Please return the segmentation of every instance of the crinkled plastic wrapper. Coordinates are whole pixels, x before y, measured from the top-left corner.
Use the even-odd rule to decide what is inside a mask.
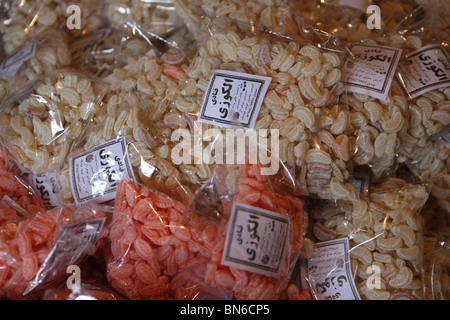
[[[19,219],[33,215],[37,213],[45,211],[45,206],[38,194],[36,194],[32,188],[21,175],[18,169],[14,163],[4,151],[0,151],[0,158],[0,223],[3,224],[11,222],[14,222]]]
[[[430,234],[424,237],[425,268],[426,298],[428,300],[448,300],[450,296],[449,284],[450,266],[450,253],[448,240],[444,239],[440,234]]]
[[[39,293],[38,298],[42,300],[106,300],[110,301],[117,300],[125,300],[126,298],[121,295],[108,284],[104,272],[104,262],[102,253],[103,245],[96,253],[94,256],[90,256],[89,258],[79,265],[71,267],[67,269],[67,280],[63,284],[50,287]]]
[[[400,22],[397,27],[381,36],[366,37],[352,42],[345,43],[347,53],[341,67],[345,89],[339,99],[340,107],[346,114],[348,135],[352,141],[350,151],[350,160],[353,166],[370,166],[373,181],[381,181],[386,175],[391,174],[403,163],[408,162],[408,158],[417,158],[425,149],[429,150],[430,139],[443,130],[450,120],[448,110],[449,90],[444,81],[431,86],[428,82],[422,84],[414,82],[421,79],[416,70],[430,68],[428,60],[424,68],[414,65],[412,69],[408,69],[409,63],[422,52],[421,58],[429,60],[448,55],[447,38],[431,31],[440,24],[440,16],[436,20],[429,18],[439,8],[445,12],[445,4],[435,0],[434,5],[428,4],[417,7]],[[445,150],[439,154],[438,147],[435,151],[436,156],[432,160],[434,173],[441,172],[442,165],[440,158],[445,157]],[[390,62],[378,65],[381,60]],[[328,141],[325,135],[320,140]],[[384,83],[385,90],[379,85]],[[380,76],[382,68],[385,74]],[[395,62],[399,57],[399,63]],[[370,83],[365,79],[370,79]]]
[[[287,289],[290,276],[302,246],[303,234],[307,224],[307,216],[303,208],[303,201],[287,191],[277,190],[274,181],[259,174],[260,166],[248,164],[234,167],[225,166],[215,172],[210,185],[206,185],[195,193],[191,205],[185,206],[163,194],[132,182],[122,181],[118,192],[114,209],[118,212],[115,229],[110,231],[111,247],[107,276],[112,286],[131,299],[237,299],[241,300],[276,299]],[[234,206],[241,206],[248,216],[248,228],[236,221],[238,215]],[[270,247],[266,247],[272,240],[279,246]],[[252,242],[246,249],[245,238]],[[224,260],[238,262],[231,265]],[[248,265],[252,265],[254,269],[248,269]],[[234,261],[230,254],[237,257]]]
[[[377,37],[390,32],[400,24],[419,4],[413,0],[379,1],[375,0],[349,1],[341,0],[307,1],[295,0],[292,1],[300,13],[304,24],[309,24],[321,32],[333,34],[345,43],[357,42],[363,39]],[[372,5],[378,6],[381,14],[381,21],[380,25],[369,28],[370,16],[376,12],[368,8]]]
[[[64,71],[60,70],[51,75],[30,82],[26,88],[8,97],[1,109],[2,137],[6,148],[20,169],[25,172],[40,174],[46,171],[58,170],[63,166],[71,147],[72,142],[83,132],[85,124],[89,121],[101,104],[105,88],[99,83],[85,75],[69,70]]]
[[[14,52],[5,57],[0,67],[0,99],[3,100],[6,96],[14,93],[25,87],[30,82],[51,73],[56,69],[64,67],[68,67],[71,63],[71,54],[68,47],[69,43],[67,37],[61,32],[57,30],[55,31],[49,31],[29,39]]]
[[[170,195],[184,203],[189,200],[193,192],[190,188],[191,178],[186,175],[182,176],[180,172],[171,162],[171,151],[166,142],[174,129],[187,124],[179,115],[163,116],[168,107],[167,94],[176,88],[180,79],[185,77],[188,58],[184,52],[171,48],[163,53],[149,45],[145,55],[134,58],[129,56],[125,65],[115,67],[108,80],[110,85],[102,105],[91,119],[84,132],[74,141],[68,161],[62,169],[58,177],[62,189],[59,195],[61,203],[84,202],[83,197],[73,193],[78,188],[70,171],[75,161],[85,154],[101,150],[111,141],[123,141],[123,147],[119,154],[120,161],[115,161],[113,155],[109,160],[92,162],[99,164],[98,171],[92,163],[92,170],[84,176],[85,180],[99,180],[98,184],[91,187],[86,182],[86,193],[91,193],[92,197],[84,197],[89,200],[103,196],[109,191],[110,197],[106,200],[112,200],[119,180],[123,178],[135,179]],[[111,155],[119,153],[106,148]]]
[[[232,26],[244,33],[249,34],[257,30],[263,30],[268,33],[274,34],[291,39],[295,39],[299,40],[301,38],[297,23],[299,19],[299,15],[290,1],[282,0],[275,3],[271,1],[254,1],[240,2],[225,0],[227,1],[210,1],[198,0],[194,1],[176,0],[174,2],[177,13],[187,26],[199,43],[204,42],[204,30],[210,22],[217,25],[221,25],[224,30]]]
[[[424,258],[424,244],[421,211],[429,196],[428,186],[421,184],[407,184],[403,179],[391,178],[382,182],[378,187],[374,187],[367,198],[357,199],[351,202],[342,201],[319,204],[316,209],[311,212],[311,233],[314,237],[315,245],[328,241],[347,238],[349,242],[348,252],[350,256],[349,267],[360,298],[364,300],[420,300],[425,299],[426,284],[424,278],[425,267]],[[324,299],[328,287],[322,278],[306,272],[303,283],[308,283],[313,296],[317,299]],[[308,259],[308,271],[313,266]]]
[[[107,217],[101,210],[87,207],[60,207],[55,209],[39,213],[12,223],[6,223],[1,226],[2,230],[0,265],[1,278],[0,287],[1,296],[10,299],[18,299],[32,297],[47,288],[56,286],[68,279],[67,270],[69,266],[80,264],[88,255],[93,255],[102,244],[102,240],[107,236]]]
[[[239,73],[244,76],[249,74],[272,78],[253,127],[255,131],[276,131],[279,135],[279,158],[287,170],[285,174],[291,177],[292,183],[298,187],[298,194],[317,194],[321,189],[325,195],[332,177],[338,177],[341,182],[348,178],[348,165],[340,158],[349,159],[351,139],[347,137],[339,137],[334,149],[318,145],[317,133],[322,129],[328,129],[338,117],[343,118],[333,108],[343,90],[339,66],[342,54],[338,43],[329,38],[317,47],[308,37],[298,41],[262,29],[246,30],[235,26],[232,19],[222,16],[220,21],[204,18],[204,22],[208,27],[204,33],[198,55],[193,60],[184,79],[180,83],[180,87],[170,91],[166,98],[171,102],[169,110],[172,118],[177,114],[187,120],[191,134],[199,133],[200,139],[193,141],[194,145],[208,145],[208,141],[222,141],[216,136],[210,137],[208,129],[219,129],[225,139],[225,130],[221,129],[220,119],[210,125],[199,116],[201,112],[205,113],[204,106],[210,83],[216,73],[224,70]],[[339,135],[345,128],[345,119],[332,128]],[[251,129],[242,125],[242,119],[234,119],[235,128]],[[277,151],[273,149],[273,155],[277,155]],[[208,132],[205,139],[201,136]],[[198,161],[195,154],[191,155]]]
[[[442,0],[349,1],[345,0],[298,1],[278,0],[190,0],[8,1],[0,1],[0,33],[4,58],[0,68],[0,133],[3,151],[0,155],[0,299],[82,300],[209,299],[265,300],[342,299],[348,292],[329,293],[344,280],[323,272],[325,263],[315,256],[327,248],[345,248],[346,261],[336,259],[337,267],[347,270],[345,277],[355,299],[371,300],[392,299],[448,299],[448,250],[450,197],[449,162],[450,89],[448,82],[450,60],[448,46],[450,1]],[[370,29],[369,4],[381,8],[381,29]],[[69,288],[67,280],[74,266],[82,268],[82,285]],[[84,258],[93,255],[96,263],[106,263],[99,275],[91,276]]]
[[[106,3],[107,6],[106,15],[111,26],[117,29],[122,29],[133,28],[137,26],[149,36],[151,35],[164,36],[181,26],[181,22],[178,18],[174,6],[174,1],[168,0],[149,0],[151,1],[143,0],[134,1],[126,0],[107,0]]]
[[[0,18],[0,33],[2,37],[3,49],[7,56],[11,54],[24,43],[27,38],[32,38],[50,31],[61,30],[65,30],[68,37],[73,37],[99,28],[105,25],[106,20],[103,16],[104,5],[102,1],[96,1],[76,0],[72,1],[38,0],[13,1],[7,0],[1,2],[4,14]],[[75,13],[76,17],[68,18]]]

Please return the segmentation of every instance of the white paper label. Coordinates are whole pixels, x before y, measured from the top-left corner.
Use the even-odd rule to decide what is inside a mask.
[[[368,95],[384,101],[388,94],[396,69],[398,63],[401,56],[401,49],[393,48],[382,46],[363,44],[351,44],[350,51],[345,57],[342,71],[344,84],[347,91]]]
[[[115,198],[118,185],[122,179],[135,179],[128,155],[126,142],[124,137],[112,140],[73,157],[70,160],[70,172],[71,186],[74,199],[77,204],[93,200],[96,202],[104,202]]]
[[[43,173],[39,175],[29,174],[24,174],[25,178],[36,194],[40,197],[44,204],[45,208],[50,209],[55,207],[59,205],[58,195],[60,188],[57,183],[56,176],[58,171],[49,171]]]
[[[450,58],[446,51],[439,45],[429,45],[413,52],[409,54],[400,61],[396,78],[405,94],[412,99],[432,90],[442,88],[450,85]]]
[[[226,128],[241,128],[245,130],[253,128],[261,106],[270,83],[272,79],[267,77],[242,73],[223,70],[215,70],[210,80],[208,88],[205,94],[202,106],[199,115],[198,120],[202,122]]]
[[[339,0],[339,5],[353,8],[361,11],[366,12],[369,5],[369,0]]]
[[[6,74],[5,75],[13,77],[17,72],[24,62],[30,59],[35,56],[36,42],[30,42],[25,45],[16,51],[13,55],[8,57],[0,66],[0,75]]]
[[[312,257],[307,260],[306,276],[309,282],[312,286],[318,300],[361,300],[355,285],[351,270],[349,250],[349,243],[348,238],[342,238],[340,239],[317,243],[315,245]]]
[[[236,202],[234,202],[228,228],[225,246],[221,262],[222,265],[239,268],[252,272],[273,277],[279,277],[284,263],[289,239],[289,233],[290,221],[287,216],[274,212]]]

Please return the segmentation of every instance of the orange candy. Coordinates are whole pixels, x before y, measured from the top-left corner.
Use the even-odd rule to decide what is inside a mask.
[[[35,285],[39,285],[42,280],[38,274],[45,275],[43,268],[47,259],[54,248],[59,230],[58,226],[69,224],[90,219],[104,217],[103,213],[98,212],[94,215],[92,211],[81,209],[77,211],[75,208],[62,208],[38,213],[32,216],[6,224],[0,225],[0,246],[2,253],[0,256],[0,297],[4,296],[10,299],[18,299],[22,298],[24,294],[28,294],[28,289],[33,289]]]

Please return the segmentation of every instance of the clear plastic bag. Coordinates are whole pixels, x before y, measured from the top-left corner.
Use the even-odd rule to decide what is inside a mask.
[[[111,230],[111,257],[108,261],[108,277],[112,286],[131,299],[240,299],[277,299],[287,287],[294,266],[302,246],[304,229],[307,223],[307,216],[303,209],[303,202],[289,194],[289,189],[278,189],[276,180],[266,179],[259,174],[260,166],[247,164],[235,167],[223,167],[214,174],[210,184],[196,191],[190,205],[186,207],[159,192],[155,192],[131,182],[122,181],[119,188],[114,209],[122,214],[116,221],[118,229]],[[249,216],[250,226],[259,218],[262,226],[257,229],[262,239],[256,234],[249,242],[261,242],[261,247],[244,249],[243,239],[232,239],[243,227],[236,222],[235,206],[242,206],[241,211],[246,209],[255,214]],[[235,265],[224,262],[223,255],[227,248],[239,256]],[[277,243],[276,248],[261,248],[271,241]],[[226,244],[227,237],[234,243],[233,249]],[[253,270],[245,266],[245,259],[250,259],[248,265],[253,265]],[[243,231],[243,237],[252,236]],[[207,207],[203,201],[210,201]]]
[[[396,28],[381,36],[361,39],[352,43],[347,43],[347,54],[342,67],[343,78],[346,88],[339,101],[349,107],[353,137],[356,141],[352,156],[352,162],[356,165],[370,166],[374,181],[381,180],[390,171],[394,171],[399,163],[403,163],[406,157],[414,157],[416,153],[421,153],[431,137],[441,131],[448,123],[448,86],[435,77],[421,72],[430,72],[431,68],[436,71],[439,66],[431,66],[428,60],[441,61],[446,65],[448,58],[446,38],[430,31],[440,24],[439,18],[435,20],[430,17],[436,9],[431,4],[419,6],[403,19]],[[435,1],[436,8],[445,11],[445,5]],[[382,91],[381,83],[385,84],[384,96],[378,96]],[[420,59],[426,59],[425,66],[421,66]],[[399,62],[395,62],[401,52],[397,50],[402,50]],[[422,78],[427,79],[423,84],[419,83]],[[385,86],[391,80],[391,85]],[[370,79],[371,84],[365,79]]]
[[[183,176],[170,161],[171,153],[166,141],[176,126],[188,126],[183,119],[162,116],[167,108],[168,102],[166,98],[169,92],[177,87],[179,78],[184,77],[188,58],[185,53],[172,47],[163,53],[149,45],[145,55],[134,58],[128,56],[127,64],[115,67],[111,73],[109,90],[102,105],[85,128],[84,134],[79,136],[72,146],[70,156],[71,162],[66,163],[59,176],[61,186],[60,199],[61,203],[79,203],[92,200],[101,201],[113,199],[119,181],[123,178],[135,179],[166,193],[184,203],[188,202],[193,191],[189,189],[190,180],[187,175]],[[96,157],[89,172],[84,174],[84,186],[74,184],[75,177],[70,173],[72,162],[90,153],[94,153],[106,145],[111,145],[112,141],[123,144],[114,150],[106,148],[103,152],[119,156],[121,164],[112,155],[109,159]],[[87,194],[87,196],[77,196],[76,192]]]
[[[8,97],[1,109],[2,137],[5,147],[22,171],[40,174],[46,171],[59,170],[63,165],[70,150],[72,141],[82,133],[86,124],[101,104],[105,87],[87,76],[70,70],[65,71],[61,70],[52,74],[29,83],[25,89]]]
[[[0,67],[0,101],[3,101],[8,94],[12,94],[25,87],[30,82],[38,78],[49,74],[58,68],[67,67],[71,64],[71,55],[68,47],[69,43],[67,38],[60,30],[53,30],[29,39],[14,52],[4,58]]]
[[[400,22],[418,6],[418,3],[412,0],[380,1],[376,0],[366,0],[348,1],[340,0],[308,1],[294,0],[293,2],[300,13],[304,22],[323,32],[332,34],[339,38],[343,43],[348,43],[357,42],[363,39],[382,36],[383,34],[391,32]],[[378,28],[369,29],[367,22],[370,15],[368,11],[370,5],[378,6],[381,13],[381,22]]]
[[[214,290],[203,284],[202,278],[205,274],[206,263],[212,252],[211,246],[207,247],[201,245],[201,238],[194,248],[190,243],[193,236],[193,229],[201,237],[201,229],[207,224],[207,220],[196,217],[192,210],[187,210],[185,206],[160,192],[152,192],[146,187],[122,180],[119,187],[114,208],[113,223],[109,236],[110,246],[106,248],[107,276],[111,286],[129,299],[135,300],[174,299],[230,299],[231,295]]]
[[[425,273],[424,280],[426,284],[426,300],[448,300],[450,291],[449,289],[450,257],[448,238],[442,238],[442,236],[438,234],[430,234],[424,238],[425,266]]]
[[[145,32],[149,36],[153,35],[160,36],[166,35],[182,25],[175,12],[174,4],[172,0],[140,0],[136,1],[122,0],[107,0],[106,2],[107,6],[106,15],[111,26],[116,29],[128,29],[137,27]]]
[[[38,194],[34,192],[32,188],[21,174],[15,164],[5,152],[1,150],[0,155],[0,178],[1,182],[0,187],[0,222],[1,224],[15,221],[21,218],[27,217],[34,214],[45,211],[45,205]]]
[[[166,96],[171,103],[166,116],[171,117],[179,116],[188,120],[189,129],[194,136],[193,144],[207,146],[210,140],[209,129],[219,129],[225,138],[225,130],[219,127],[229,128],[233,127],[251,131],[277,131],[279,135],[279,157],[295,185],[299,187],[298,194],[314,193],[330,182],[332,170],[340,177],[348,175],[346,164],[342,162],[329,164],[337,160],[332,151],[314,150],[316,146],[315,134],[324,123],[319,123],[326,110],[335,104],[343,89],[340,79],[339,65],[343,50],[333,37],[322,37],[322,42],[316,46],[312,39],[315,35],[297,41],[278,33],[271,34],[268,30],[256,28],[250,31],[234,24],[232,19],[225,15],[216,19],[202,18],[209,29],[203,29],[197,57],[195,56],[185,76],[177,87]],[[209,120],[205,114],[213,112],[205,109],[206,98],[211,99],[211,83],[220,72],[244,77],[252,75],[272,78],[260,109],[256,112],[254,127],[249,126],[241,110],[239,119],[230,119],[231,111],[224,121],[216,115],[216,119]],[[307,182],[307,163],[311,161],[324,163],[327,178],[317,179],[322,184],[312,187]],[[168,146],[179,145],[178,141],[172,140]],[[207,138],[202,139],[206,132]],[[328,121],[333,121],[331,116]]]
[[[315,299],[359,299],[370,300],[405,299],[410,300],[425,299],[424,261],[423,233],[421,211],[429,196],[428,186],[421,184],[411,185],[400,179],[390,178],[373,187],[367,199],[361,199],[351,202],[341,201],[318,204],[315,210],[311,210],[311,232],[316,243],[315,251],[320,246],[320,255],[314,255],[307,260],[307,269],[303,275]],[[341,255],[335,257],[339,266],[332,269],[326,260],[319,260],[327,252],[337,252]],[[342,252],[329,250],[338,242],[347,241],[349,245]],[[344,291],[344,283],[352,284],[345,289],[354,291],[349,297],[349,291]],[[347,270],[350,274],[341,274]],[[340,279],[342,283],[335,283]]]
[[[248,34],[258,30],[263,30],[269,33],[274,34],[291,39],[299,40],[301,37],[297,23],[299,18],[298,12],[290,1],[283,0],[277,1],[261,1],[257,0],[253,1],[210,1],[198,0],[194,1],[174,0],[177,15],[182,19],[199,43],[203,42],[205,34],[203,29],[209,28],[210,22],[217,25],[221,25],[224,30],[231,28],[235,28],[244,34]]]
[[[141,36],[121,30],[116,30],[109,27],[100,29],[76,38],[71,42],[72,62],[73,66],[80,68],[100,78],[105,78],[112,74],[114,68],[123,67],[127,65],[129,58],[137,58],[142,56],[152,49],[152,46]]]
[[[69,279],[61,285],[51,287],[39,293],[38,298],[42,300],[123,300],[127,299],[121,295],[109,286],[105,277],[104,261],[102,252],[103,248],[102,246],[96,253],[99,257],[91,256],[86,260],[79,264],[79,270],[73,267],[68,269],[67,276],[69,276],[71,271],[73,276],[77,273],[80,273],[79,281],[76,279]]]
[[[70,207],[66,206],[43,212],[21,219],[15,222],[2,225],[2,237],[0,261],[1,265],[0,270],[2,275],[0,288],[1,296],[10,299],[20,299],[24,297],[31,297],[48,288],[63,282],[69,277],[66,272],[69,266],[80,264],[86,257],[95,253],[108,233],[106,215],[99,209],[87,207]]]
[[[1,17],[0,24],[0,33],[2,36],[3,48],[7,56],[12,53],[23,44],[25,40],[45,33],[49,31],[54,32],[58,30],[62,30],[70,37],[76,36],[99,28],[106,23],[102,13],[104,8],[103,1],[81,0],[68,1],[42,0],[15,1],[7,0],[2,2],[5,14]],[[75,12],[77,23],[74,28],[68,25],[74,22],[70,17]]]

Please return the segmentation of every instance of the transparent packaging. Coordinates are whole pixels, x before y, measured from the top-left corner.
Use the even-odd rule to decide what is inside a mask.
[[[355,299],[372,300],[421,300],[425,299],[426,284],[424,278],[425,271],[423,230],[421,211],[429,196],[428,186],[423,184],[408,184],[399,178],[388,178],[378,185],[373,187],[367,199],[358,199],[352,202],[343,201],[318,203],[315,210],[311,210],[311,227],[310,231],[316,245],[339,239],[348,239],[349,243],[348,252],[350,260],[343,260],[343,264],[349,269],[352,275],[347,281],[352,281],[359,294]],[[318,276],[314,277],[314,273],[307,272],[302,275],[309,287],[315,299],[336,298],[336,295],[328,297],[330,286],[330,279],[334,270],[329,269],[324,269],[325,280]],[[307,265],[310,272],[313,266],[309,258]],[[330,272],[328,276],[326,270]]]

